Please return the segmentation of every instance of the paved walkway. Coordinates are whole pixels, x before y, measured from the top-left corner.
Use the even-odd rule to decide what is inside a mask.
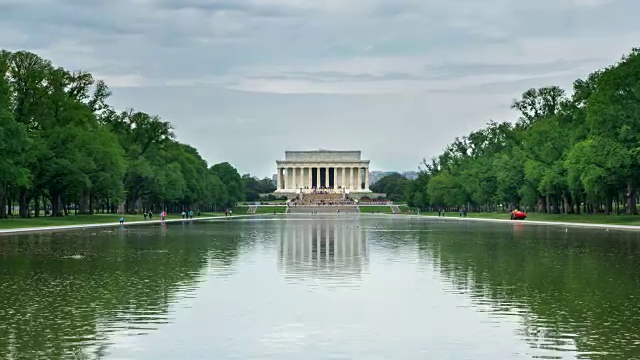
[[[562,222],[557,221],[543,221],[521,220],[500,219],[480,218],[474,218],[468,217],[464,218],[456,217],[442,217],[427,215],[413,215],[409,214],[407,215],[398,215],[401,216],[405,216],[422,218],[433,219],[437,219],[449,221],[462,221],[495,222],[502,222],[514,224],[533,225],[558,226],[590,228],[612,229],[625,230],[633,230],[637,231],[640,230],[640,226],[636,225],[603,224],[595,223]]]
[[[636,231],[640,230],[640,226],[636,225],[603,224],[587,223],[540,221],[523,220],[523,221],[504,219],[499,219],[477,218],[441,217],[425,215],[399,214],[376,214],[368,213],[361,215],[370,216],[392,216],[413,217],[423,219],[451,221],[503,222],[512,224],[533,225],[556,226],[591,228],[626,230],[632,230]],[[4,235],[35,232],[57,231],[121,226],[118,221],[114,223],[84,224],[21,228],[7,229],[0,229],[0,236]],[[180,219],[141,221],[125,222],[124,226],[145,225],[178,222],[205,221],[223,221],[230,218],[257,217],[262,217],[270,214],[255,214],[253,215],[234,215],[230,217],[221,216],[209,217],[203,217],[191,219]],[[327,215],[326,212],[321,215]],[[341,212],[340,215],[345,214]]]
[[[126,222],[122,225],[118,222],[90,224],[66,225],[61,225],[38,227],[31,227],[7,229],[0,229],[0,235],[16,234],[21,233],[55,231],[92,228],[124,226],[145,225],[178,222],[207,221],[219,221],[230,218],[251,217],[260,216],[258,215],[234,215],[230,217],[221,216],[207,217],[202,217],[190,219],[180,219],[158,220],[136,221]]]

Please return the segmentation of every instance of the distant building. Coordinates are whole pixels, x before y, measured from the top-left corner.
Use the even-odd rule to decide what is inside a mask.
[[[312,193],[319,189],[332,193],[371,193],[370,186],[369,160],[362,160],[360,151],[317,150],[313,151],[285,151],[285,159],[276,161],[277,168],[276,181],[276,193],[283,194]]]

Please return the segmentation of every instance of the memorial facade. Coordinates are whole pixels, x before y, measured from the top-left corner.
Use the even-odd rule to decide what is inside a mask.
[[[285,151],[285,159],[276,161],[277,168],[276,179],[276,193],[310,193],[320,191],[332,193],[338,192],[351,193],[370,193],[369,184],[369,160],[362,160],[360,151],[315,150],[317,151]]]

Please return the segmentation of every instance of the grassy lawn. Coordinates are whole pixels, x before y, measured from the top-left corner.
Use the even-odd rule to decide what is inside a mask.
[[[369,206],[363,205],[365,206],[359,206],[359,209],[361,213],[383,213],[388,214],[392,213],[391,207],[389,206]]]
[[[528,217],[525,221],[529,220],[534,221],[550,221],[584,223],[632,225],[640,225],[640,216],[626,215],[614,215],[592,214],[555,214],[533,213],[528,213]],[[502,219],[508,220],[510,218],[509,213],[468,213],[466,217],[473,218]],[[459,213],[455,212],[446,213],[446,217],[459,217]],[[430,213],[420,213],[424,215],[438,216],[437,212],[432,212]]]
[[[0,220],[0,229],[10,229],[30,227],[64,226],[71,225],[93,224],[104,223],[117,223],[122,215],[116,214],[96,214],[94,215],[71,215],[64,217],[44,217],[23,219],[18,217]],[[143,215],[125,215],[125,222],[140,221],[144,220]],[[201,213],[201,217],[219,216],[224,215],[224,213]],[[181,214],[168,214],[167,219],[168,220],[181,218]],[[158,214],[154,214],[153,220],[159,220],[160,218]]]
[[[233,215],[242,215],[247,214],[247,212],[249,208],[248,206],[238,206],[233,208],[232,207],[232,211]]]
[[[256,210],[256,214],[271,214],[275,212],[276,213],[285,213],[287,209],[287,206],[258,206]]]

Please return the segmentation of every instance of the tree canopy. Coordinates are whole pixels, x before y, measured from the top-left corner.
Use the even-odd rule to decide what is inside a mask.
[[[520,111],[520,118],[513,122],[490,122],[483,128],[455,140],[440,154],[429,161],[424,159],[419,178],[409,182],[402,198],[412,206],[423,208],[467,208],[478,211],[494,211],[523,207],[531,211],[554,213],[604,212],[609,213],[624,211],[629,214],[637,214],[637,188],[640,177],[640,49],[634,49],[617,63],[575,81],[570,96],[558,86],[549,86],[525,91],[520,98],[512,100],[512,108]]]
[[[107,103],[111,93],[106,83],[83,71],[68,71],[33,53],[0,51],[0,183],[0,218],[7,217],[7,210],[18,206],[21,217],[40,216],[43,210],[54,216],[66,215],[70,209],[93,215],[98,210],[106,212],[140,212],[146,210],[209,210],[230,206],[245,199],[244,185],[238,172],[228,163],[209,166],[196,149],[175,139],[172,125],[158,116],[131,109],[118,111]]]

